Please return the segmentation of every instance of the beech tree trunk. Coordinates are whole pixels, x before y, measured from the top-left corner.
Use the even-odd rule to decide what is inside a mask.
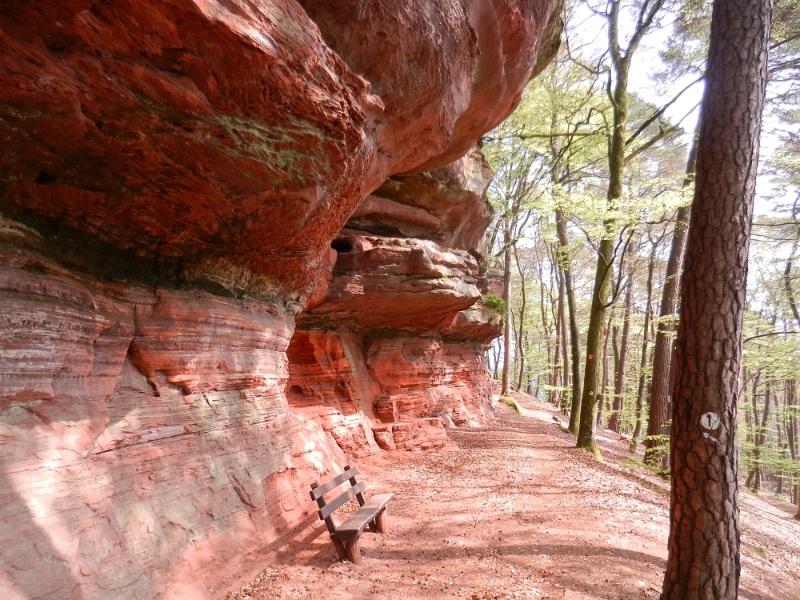
[[[504,316],[504,336],[501,395],[506,396],[510,396],[511,339],[512,333],[512,304],[510,295],[511,281],[511,250],[510,246],[511,238],[510,234],[506,233],[505,237],[504,264],[504,297],[506,308],[506,313]]]
[[[669,319],[676,314],[678,294],[680,290],[681,273],[688,229],[690,207],[680,207],[676,212],[676,222],[665,275],[654,346],[653,365],[647,434],[648,438],[645,442],[645,462],[652,465],[657,461],[653,448],[663,444],[655,437],[669,434],[667,425],[670,413],[670,406],[673,378],[674,343],[672,338],[674,323]],[[688,157],[684,187],[693,184],[696,166],[697,148],[697,135],[695,135]]]
[[[571,401],[569,430],[577,437],[581,402],[581,376],[580,343],[578,331],[577,310],[575,300],[572,273],[568,252],[569,247],[563,213],[560,209],[556,209],[556,224],[559,243],[559,262],[563,275],[568,309],[572,376]]]
[[[565,305],[566,295],[564,289],[564,280],[563,273],[561,273],[561,291],[562,299],[560,305],[560,312],[562,348],[562,387],[564,388],[561,394],[561,410],[563,414],[568,414],[569,406],[569,400],[567,394],[570,384],[570,380],[569,375],[570,371],[569,350],[567,346],[568,337],[565,313]]]
[[[754,493],[760,492],[763,473],[761,461],[761,450],[766,439],[766,434],[770,411],[771,389],[769,380],[767,380],[765,386],[765,402],[761,417],[761,423],[759,424],[755,415],[755,409],[756,397],[753,398],[754,414],[756,419],[755,424],[758,427],[754,438],[753,461],[753,475],[751,489]]]
[[[603,358],[602,369],[602,382],[598,399],[598,405],[596,427],[602,427],[604,407],[607,401],[608,395],[609,374],[608,361],[608,344],[610,336],[611,327],[611,323],[613,316],[613,310],[612,315],[608,318],[604,334]]]
[[[772,8],[772,0],[714,0],[698,152],[697,179],[691,217],[681,300],[671,434],[671,524],[662,600],[704,599],[733,600],[737,597],[740,573],[736,436],[736,418],[748,254],[758,158],[759,139],[767,73],[767,58]]]
[[[525,372],[525,321],[527,305],[526,286],[525,274],[520,263],[516,247],[515,245],[513,251],[515,260],[520,278],[520,288],[521,301],[519,313],[519,325],[517,331],[517,355],[519,359],[519,369],[516,390],[522,391]]]
[[[556,336],[553,363],[553,368],[551,374],[551,387],[549,400],[552,405],[558,407],[560,404],[560,395],[557,389],[561,381],[561,370],[562,344],[566,342],[562,338],[564,312],[563,309],[563,286],[562,279],[559,274],[559,291],[557,303],[557,307],[555,333]]]
[[[595,278],[586,346],[587,350],[586,365],[584,371],[583,393],[581,399],[581,410],[578,437],[576,446],[591,451],[599,460],[601,456],[595,440],[595,424],[601,344],[606,312],[610,293],[613,264],[613,242],[609,239],[604,239],[600,243],[597,259]]]
[[[634,431],[629,446],[629,451],[633,453],[636,451],[638,440],[642,430],[643,403],[646,380],[646,368],[647,364],[650,327],[652,292],[652,284],[655,265],[656,253],[658,244],[653,244],[648,263],[647,290],[645,309],[645,318],[643,330],[642,351],[640,365],[640,371],[636,404],[636,418]]]
[[[623,313],[623,324],[619,349],[619,355],[615,371],[615,384],[612,411],[608,427],[612,430],[618,433],[620,432],[620,415],[623,403],[623,394],[625,371],[628,349],[628,343],[630,327],[630,315],[633,297],[633,276],[635,271],[632,265],[629,274],[629,278],[626,289]]]

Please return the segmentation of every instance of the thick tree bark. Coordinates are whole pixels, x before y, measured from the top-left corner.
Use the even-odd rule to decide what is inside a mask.
[[[630,327],[630,315],[633,297],[633,282],[634,268],[631,266],[628,283],[626,289],[623,313],[623,323],[619,351],[619,356],[615,370],[615,383],[613,405],[608,427],[612,430],[618,433],[620,432],[620,415],[623,403],[623,391],[628,349],[628,343]]]
[[[653,369],[647,433],[648,438],[645,442],[645,463],[655,464],[658,459],[654,452],[655,447],[662,445],[656,436],[663,436],[669,433],[667,425],[670,417],[674,350],[673,336],[674,326],[672,319],[676,312],[688,226],[690,207],[680,207],[676,213],[676,222],[665,275],[654,346]],[[696,166],[697,148],[697,135],[695,135],[688,157],[684,187],[693,184]]]
[[[737,598],[740,572],[736,438],[736,417],[748,256],[762,114],[767,72],[767,54],[772,8],[771,0],[714,0],[698,154],[697,179],[690,225],[681,301],[671,435],[671,524],[662,600],[697,598],[724,600]]]
[[[559,262],[563,275],[568,309],[572,374],[571,403],[569,429],[574,435],[578,436],[578,423],[580,414],[581,392],[581,376],[580,343],[578,328],[578,320],[574,291],[572,271],[568,253],[569,244],[567,239],[566,226],[563,213],[560,209],[556,209],[556,224],[559,243]]]

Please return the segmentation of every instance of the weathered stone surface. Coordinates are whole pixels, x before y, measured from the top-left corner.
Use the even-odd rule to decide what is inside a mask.
[[[441,169],[416,175],[398,175],[389,178],[358,208],[348,223],[348,227],[391,237],[412,237],[433,240],[442,245],[458,249],[476,251],[479,242],[491,219],[491,210],[485,199],[485,193],[493,174],[488,164],[479,149],[475,147],[464,157]]]
[[[423,240],[359,235],[356,231],[345,230],[335,243],[339,253],[326,300],[298,317],[298,326],[302,328],[347,328],[354,331],[401,330],[420,334],[448,331],[459,312],[475,303],[481,295],[476,285],[478,268],[475,259],[466,252],[444,248],[432,242]]]
[[[279,301],[295,311],[322,299],[332,263],[328,245],[365,197],[389,176],[412,169],[423,171],[444,166],[464,155],[480,136],[512,111],[537,62],[551,55],[552,40],[557,39],[559,0],[470,0],[465,7],[457,0],[385,0],[369,3],[304,0],[303,8],[293,0],[169,1],[37,0],[0,7],[0,140],[0,211],[33,225],[57,243],[63,256],[114,279],[132,275],[164,285],[191,284]]]
[[[446,445],[445,424],[482,422],[491,416],[481,346],[493,325],[475,304],[483,284],[474,249],[487,215],[480,188],[488,177],[477,155],[456,162],[515,105],[526,80],[553,52],[561,0],[383,0],[367,3],[278,0],[35,0],[0,4],[0,446],[0,597],[34,599],[211,598],[243,576],[241,555],[262,549],[314,516],[307,484],[334,475],[346,461],[381,448],[428,449]],[[371,245],[360,259],[329,246],[367,196],[394,175],[355,217],[422,239],[389,240],[357,234]],[[319,304],[323,307],[304,324],[329,331],[304,331],[292,342],[295,314]],[[406,338],[377,337],[375,330],[401,332]],[[337,281],[323,304],[337,259]]]
[[[492,340],[501,335],[502,329],[502,318],[500,314],[491,312],[482,301],[478,301],[472,306],[459,312],[449,328],[443,334],[443,339],[450,341],[457,341],[488,344]]]
[[[386,108],[384,116],[376,118],[376,136],[381,150],[386,149],[396,168],[388,174],[408,171],[423,172],[443,167],[464,155],[480,136],[500,123],[516,106],[526,83],[552,59],[559,45],[561,28],[560,11],[564,3],[557,1],[521,2],[517,0],[441,0],[423,3],[412,0],[381,0],[364,4],[340,0],[300,0],[328,43],[354,71],[372,83],[374,92],[380,96]],[[423,161],[419,160],[419,147],[434,151]]]
[[[289,367],[288,400],[291,411],[318,422],[344,451],[356,457],[373,453],[379,450],[427,450],[449,446],[444,426],[482,424],[492,418],[491,385],[481,347],[473,344],[449,343],[431,339],[397,338],[378,339],[364,338],[356,334],[331,331],[297,331],[288,350]]]
[[[285,352],[294,328],[291,317],[267,305],[220,298],[204,292],[182,292],[103,284],[89,277],[71,275],[34,252],[2,247],[0,285],[0,533],[0,598],[206,598],[221,579],[237,571],[240,550],[269,544],[313,516],[307,493],[309,482],[337,472],[347,459],[314,422],[290,413],[283,392],[288,376]],[[5,222],[2,229],[24,238],[31,234]]]
[[[287,397],[292,414],[301,414],[318,422],[326,432],[330,434],[340,448],[356,457],[371,454],[377,451],[378,447],[372,433],[372,425],[374,418],[373,405],[380,393],[380,389],[370,376],[363,357],[361,336],[350,333],[328,332],[308,332],[298,330],[293,337],[287,353],[289,364],[289,381],[287,385]]]
[[[208,281],[227,289],[289,300],[324,292],[329,240],[361,200],[365,189],[384,177],[375,173],[372,118],[383,109],[379,98],[326,45],[304,11],[293,1],[246,2],[211,2],[129,0],[114,4],[85,0],[41,1],[8,5],[0,13],[0,64],[5,74],[0,92],[0,194],[4,211],[76,241],[82,234],[120,250],[160,263],[162,280]],[[110,275],[120,275],[113,264]]]
[[[376,413],[383,423],[405,422],[427,417],[441,417],[447,424],[466,425],[481,425],[492,419],[491,398],[492,385],[481,348],[466,344],[450,343],[429,339],[391,338],[372,340],[365,354],[371,377],[380,385],[381,394],[376,403]]]
[[[418,450],[425,451],[453,447],[455,446],[446,435],[444,419],[433,417],[429,417],[407,422],[379,424],[373,425],[373,432],[378,443],[383,450],[404,450],[409,451]]]

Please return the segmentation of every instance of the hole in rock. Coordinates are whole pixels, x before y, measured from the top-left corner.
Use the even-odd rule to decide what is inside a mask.
[[[353,244],[349,241],[345,239],[335,239],[331,244],[331,248],[335,250],[339,253],[345,253],[349,252],[353,250]]]
[[[57,181],[57,177],[48,173],[45,171],[41,171],[37,176],[34,183],[40,184],[44,184],[53,183]]]
[[[301,387],[297,385],[292,385],[289,390],[289,394],[291,395],[295,395],[302,396],[303,392]]]

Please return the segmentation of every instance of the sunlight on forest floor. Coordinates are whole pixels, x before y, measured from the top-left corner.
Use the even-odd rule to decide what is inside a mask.
[[[648,471],[630,464],[626,441],[607,430],[598,439],[606,464],[597,463],[587,452],[573,448],[574,437],[558,429],[554,417],[560,416],[550,405],[521,394],[513,394],[523,411],[521,416],[502,403],[497,403],[498,422],[486,428],[449,430],[458,450],[424,454],[402,452],[386,453],[357,461],[372,494],[391,490],[397,494],[389,509],[391,532],[388,536],[365,534],[362,538],[363,565],[335,561],[335,552],[322,521],[303,529],[292,542],[278,549],[272,565],[249,584],[225,597],[229,600],[263,600],[275,598],[348,599],[466,598],[471,599],[564,598],[568,600],[654,598],[659,597],[667,552],[669,495],[666,482]],[[742,493],[742,581],[739,598],[781,600],[800,597],[800,522],[793,520],[792,505]]]

